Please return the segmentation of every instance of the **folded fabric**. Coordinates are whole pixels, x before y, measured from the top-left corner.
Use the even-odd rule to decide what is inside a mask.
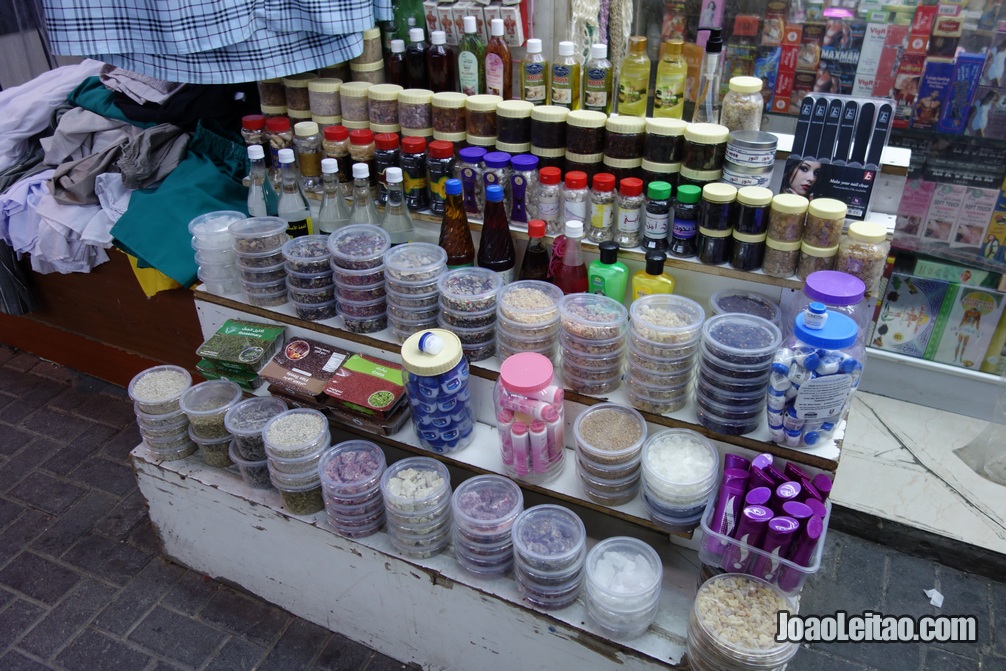
[[[152,128],[144,130],[124,146],[117,165],[122,175],[124,184],[130,189],[145,188],[151,186],[167,177],[177,166],[184,157],[190,136],[180,128],[170,124],[161,124]]]
[[[66,100],[67,95],[84,79],[100,71],[102,62],[86,60],[79,64],[60,67],[45,73],[22,85],[0,91],[0,171],[5,171],[17,162],[20,157],[30,151],[28,141],[49,126],[51,111]]]
[[[239,138],[229,139],[225,130],[211,122],[199,124],[189,145],[187,155],[157,188],[133,191],[127,210],[111,229],[117,246],[164,273],[182,285],[189,286],[196,281],[196,266],[187,225],[191,219],[203,213],[219,210],[245,210],[247,193],[241,181],[247,170],[246,151]]]
[[[120,144],[125,140],[135,136],[140,131],[128,122],[105,117],[100,114],[81,108],[75,108],[63,114],[52,137],[40,139],[40,143],[45,151],[45,163],[51,166],[57,166],[70,161],[75,161],[104,151],[108,148]]]
[[[131,255],[126,254],[135,277],[142,290],[147,298],[151,297],[162,291],[179,288],[183,285],[181,285],[155,268],[145,267],[139,267],[137,258]]]
[[[31,253],[32,268],[37,272],[45,274],[55,272],[63,274],[80,272],[87,273],[93,268],[109,260],[107,254],[102,246],[87,244],[81,239],[81,235],[100,212],[100,205],[66,205],[58,202],[49,194],[44,194],[35,207],[39,218],[38,239]]]
[[[63,163],[56,168],[49,189],[57,202],[68,205],[98,204],[98,199],[94,191],[94,182],[97,175],[115,170],[126,140],[121,141],[99,152],[74,161]]]
[[[184,84],[162,80],[146,76],[132,71],[106,64],[99,73],[99,77],[102,83],[109,89],[123,94],[139,104],[153,103],[162,104],[178,91]]]

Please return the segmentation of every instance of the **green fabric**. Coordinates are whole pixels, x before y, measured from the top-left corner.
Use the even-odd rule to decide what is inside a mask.
[[[85,79],[74,89],[68,97],[68,102],[100,115],[104,117],[129,123],[140,128],[149,128],[158,124],[151,122],[140,122],[128,118],[114,102],[115,93],[104,86],[97,75]]]
[[[184,286],[189,286],[196,282],[196,267],[188,226],[189,221],[200,214],[221,210],[246,211],[247,191],[241,182],[248,169],[244,145],[220,134],[232,135],[213,122],[200,122],[189,146],[187,156],[157,188],[138,190],[133,193],[127,210],[110,231],[118,247],[142,260],[144,266],[154,267]]]

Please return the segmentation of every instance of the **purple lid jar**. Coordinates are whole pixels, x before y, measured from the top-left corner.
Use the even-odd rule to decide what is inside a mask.
[[[804,289],[804,293],[813,301],[818,301],[827,305],[840,306],[856,305],[862,301],[865,295],[866,287],[862,280],[849,274],[837,271],[824,270],[811,273],[807,277]]]
[[[511,160],[511,155],[505,152],[489,152],[484,155],[483,159],[487,168],[494,169],[499,169],[508,167]]]
[[[471,164],[478,164],[484,158],[487,153],[487,150],[481,147],[473,147],[462,148],[458,153],[462,161]]]
[[[532,171],[537,169],[538,161],[538,157],[530,154],[520,154],[511,158],[510,161],[511,166],[514,171]],[[504,153],[502,152],[494,152],[497,153]]]

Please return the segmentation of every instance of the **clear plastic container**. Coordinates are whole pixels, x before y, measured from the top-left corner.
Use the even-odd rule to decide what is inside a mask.
[[[287,265],[286,270],[286,279],[289,288],[304,291],[308,291],[330,287],[334,282],[333,272],[330,267],[325,271],[314,273],[303,273],[291,271]]]
[[[147,369],[134,376],[127,387],[127,393],[135,403],[135,409],[150,415],[162,415],[174,413],[180,409],[180,398],[192,386],[192,378],[188,371],[178,366],[170,365],[162,365]]]
[[[495,326],[492,324],[472,328],[468,328],[452,325],[444,318],[447,313],[442,311],[438,320],[439,326],[454,333],[460,340],[463,346],[483,345],[491,341],[495,340]],[[490,315],[495,315],[490,310]]]
[[[384,265],[372,268],[359,270],[353,270],[333,266],[335,283],[344,286],[351,286],[368,287],[385,283],[386,282]]]
[[[139,404],[134,402],[134,412],[136,416],[137,424],[140,429],[155,430],[169,428],[175,428],[180,424],[187,424],[187,418],[180,409],[171,412],[159,414],[148,414],[139,409]]]
[[[232,465],[229,455],[229,449],[232,439],[230,435],[225,435],[221,437],[209,438],[201,438],[194,433],[192,425],[189,426],[189,437],[197,446],[203,461],[209,466],[217,468],[226,468]]]
[[[337,315],[337,301],[334,299],[324,302],[313,302],[305,303],[290,299],[292,305],[295,313],[298,318],[308,321],[322,321],[330,319],[334,319]]]
[[[240,254],[259,254],[272,251],[279,251],[288,240],[287,232],[288,226],[287,222],[277,217],[253,217],[234,222],[229,226],[229,230],[234,239],[234,250]]]
[[[290,239],[282,246],[282,253],[288,269],[295,272],[307,274],[330,271],[331,252],[327,248],[328,235],[309,235]]]
[[[552,322],[536,324],[523,323],[511,320],[501,314],[497,308],[496,316],[498,333],[508,336],[512,339],[518,339],[523,342],[534,343],[540,343],[543,347],[546,342],[553,343],[558,342],[559,332],[558,314]]]
[[[676,397],[668,397],[662,394],[655,396],[642,392],[639,386],[627,383],[626,394],[631,405],[639,410],[656,414],[669,414],[678,411],[687,405],[688,392]]]
[[[377,300],[386,296],[386,283],[380,283],[366,286],[352,285],[345,285],[337,282],[334,286],[340,300],[344,300],[352,302],[367,302]],[[291,289],[291,300],[301,300],[298,296],[294,295]],[[303,302],[310,302],[308,299]]]
[[[229,446],[229,458],[232,463],[237,466],[243,480],[249,487],[260,489],[267,489],[272,487],[270,479],[267,460],[250,461],[242,458],[236,447],[236,443],[232,441]]]
[[[633,638],[642,634],[654,620],[658,610],[663,570],[663,565],[657,552],[649,545],[638,539],[624,536],[608,538],[596,544],[587,555],[585,567],[586,577],[584,588],[588,615],[600,627],[622,638]]]
[[[714,366],[710,366],[708,359],[703,359],[697,368],[697,382],[712,386],[719,390],[730,393],[751,393],[765,389],[771,370],[764,370],[755,376],[746,378],[725,374]]]
[[[494,326],[496,322],[496,311],[494,307],[489,307],[485,309],[471,312],[460,312],[446,307],[442,299],[440,304],[441,310],[440,317],[442,322],[451,330],[457,328],[468,332],[485,330]]]
[[[767,380],[771,362],[760,362],[749,364],[741,364],[723,359],[712,354],[703,345],[699,347],[700,367],[713,372],[723,377],[747,384],[752,384],[756,381],[763,383]]]
[[[233,243],[229,244],[226,248],[218,249],[204,249],[196,248],[194,242],[192,247],[196,250],[193,258],[198,265],[205,266],[233,265],[236,261],[237,257],[233,250]]]
[[[573,512],[561,506],[546,504],[527,509],[518,516],[512,528],[515,563],[515,575],[519,591],[532,603],[545,608],[561,608],[569,605],[575,601],[582,586],[586,535],[583,523]]]
[[[497,295],[497,314],[508,319],[511,324],[525,324],[534,326],[557,323],[559,315],[558,304],[563,295],[561,289],[551,283],[533,280],[524,280],[505,285],[500,288]]]
[[[496,306],[496,295],[503,283],[500,275],[494,271],[482,268],[470,267],[450,271],[440,276],[437,282],[437,288],[441,295],[441,301],[445,308],[461,313],[482,311]]]
[[[142,438],[146,441],[159,442],[162,444],[170,440],[183,438],[188,436],[188,423],[183,414],[181,421],[172,426],[168,426],[157,428],[148,428],[141,426],[138,427]]]
[[[704,324],[702,332],[703,344],[711,354],[728,363],[746,365],[770,362],[781,341],[781,333],[778,327],[767,320],[756,316],[735,314],[723,314],[712,317]]]
[[[480,475],[465,481],[456,488],[452,497],[452,505],[455,525],[469,538],[488,539],[489,543],[501,536],[505,536],[504,547],[511,542],[510,531],[516,518],[523,510],[523,495],[519,486],[509,479],[496,475]],[[500,548],[497,542],[496,549]]]
[[[298,303],[309,306],[324,304],[335,300],[336,290],[336,285],[334,284],[316,289],[298,289],[290,286],[288,281],[288,297],[291,303]],[[346,298],[352,300],[360,300],[361,297],[355,297],[347,294]],[[367,296],[363,296],[362,299],[366,300]]]
[[[582,376],[583,371],[569,369],[563,363],[562,370],[565,387],[574,392],[590,396],[598,396],[607,394],[617,389],[621,382],[622,376],[621,371],[609,377],[603,377],[598,375]]]
[[[242,398],[242,391],[238,384],[227,380],[214,380],[204,382],[188,388],[180,397],[179,406],[189,419],[192,435],[201,439],[215,439],[230,435],[225,426],[224,419],[226,412]]]
[[[328,242],[328,247],[332,254],[332,263],[334,267],[350,270],[364,270],[383,267],[384,263],[383,258],[384,254],[391,246],[389,233],[376,226],[367,224],[358,224],[341,228],[330,235]]]
[[[698,526],[704,506],[716,486],[718,471],[718,453],[712,443],[696,432],[685,429],[668,429],[652,435],[643,448],[642,477],[648,496],[645,501],[652,518],[668,532],[688,531]]]
[[[761,423],[761,416],[760,412],[753,417],[746,417],[738,419],[723,416],[701,405],[697,405],[696,412],[696,418],[701,425],[712,431],[726,435],[744,435],[757,429]]]
[[[313,514],[324,510],[324,501],[322,497],[322,488],[317,481],[300,485],[287,485],[277,481],[274,476],[272,481],[281,496],[284,505],[290,514],[302,516]]]
[[[283,262],[272,266],[258,267],[246,267],[240,263],[237,265],[241,281],[255,285],[262,285],[268,288],[262,290],[264,294],[275,290],[275,285],[281,281],[285,281],[287,275]]]
[[[628,312],[624,306],[614,299],[599,294],[570,294],[564,296],[559,303],[561,329],[568,334],[582,340],[609,340],[615,338],[624,338],[626,321]]]
[[[238,275],[238,268],[233,264],[229,265],[215,265],[199,266],[197,269],[197,276],[201,281],[208,282],[224,282],[235,279]]]
[[[701,333],[697,333],[692,340],[675,343],[663,343],[640,336],[634,325],[629,327],[627,340],[631,348],[644,355],[656,358],[676,360],[690,355],[697,351],[700,343]]]
[[[713,315],[728,313],[735,313],[753,315],[770,321],[777,326],[781,326],[781,311],[779,305],[767,297],[761,294],[741,289],[724,289],[715,293],[710,299],[710,305]]]
[[[183,459],[195,453],[197,446],[186,436],[180,444],[168,447],[157,447],[145,441],[145,443],[152,454],[160,461],[175,461]]]
[[[233,436],[237,453],[244,460],[255,462],[267,459],[262,433],[263,428],[270,419],[287,410],[287,405],[283,400],[276,397],[257,397],[238,402],[228,410],[224,417],[225,429]]]
[[[356,302],[344,299],[340,299],[339,304],[339,315],[353,319],[361,319],[377,317],[386,313],[386,298],[382,297],[373,300]]]
[[[235,252],[236,264],[245,269],[254,268],[268,268],[283,263],[284,259],[281,251],[281,247],[271,250],[251,253]]]
[[[189,233],[193,236],[193,245],[197,244],[204,249],[219,249],[230,248],[233,244],[233,238],[229,229],[230,224],[247,218],[242,212],[224,210],[211,212],[194,217],[188,224]]]
[[[569,335],[565,330],[561,330],[559,335],[560,341],[563,345],[565,351],[574,356],[585,355],[618,355],[624,352],[626,348],[624,336],[620,335],[612,338],[601,340],[591,340]]]
[[[690,342],[695,339],[705,319],[705,312],[699,304],[692,300],[679,296],[667,294],[656,294],[642,297],[632,302],[630,309],[633,331],[642,338],[661,344],[678,344]]]
[[[634,499],[638,494],[640,487],[640,477],[638,471],[629,475],[618,478],[607,477],[599,477],[586,471],[577,459],[577,474],[584,492],[590,500],[603,505],[614,506],[622,505]]]
[[[672,380],[680,378],[688,378],[695,364],[692,354],[676,357],[656,357],[642,352],[631,342],[626,352],[626,359],[629,365],[629,371],[637,373],[636,377],[641,381],[656,385],[659,380]],[[652,375],[655,379],[651,382],[645,378]],[[665,384],[672,384],[670,381]]]
[[[389,249],[384,255],[385,273],[388,278],[398,282],[409,283],[433,283],[444,271],[447,260],[447,254],[445,250],[437,245],[419,242],[412,242]]]
[[[406,517],[420,517],[441,509],[451,496],[450,475],[443,463],[429,457],[411,457],[394,463],[385,470],[380,479],[380,486],[387,512]]]
[[[313,456],[323,447],[327,447],[330,437],[328,420],[322,412],[312,409],[298,408],[283,412],[269,419],[263,427],[262,432],[266,454],[272,459],[287,460]]]
[[[529,352],[514,355],[506,359],[500,367],[500,375],[493,392],[494,405],[497,409],[497,424],[501,457],[505,474],[519,481],[538,484],[553,480],[561,471],[565,459],[563,389],[554,383],[552,362],[542,354]]]

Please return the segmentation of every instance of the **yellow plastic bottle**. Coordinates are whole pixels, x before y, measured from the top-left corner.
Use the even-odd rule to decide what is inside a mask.
[[[659,294],[669,294],[673,293],[675,282],[674,278],[663,270],[666,257],[664,252],[651,250],[645,255],[646,265],[645,270],[640,270],[633,274],[631,282],[632,296],[634,300],[646,295]]]
[[[619,79],[618,107],[617,114],[644,117],[646,112],[649,91],[649,82],[651,63],[646,53],[647,38],[642,36],[630,36],[629,41],[629,50],[622,62]]]
[[[663,55],[657,67],[656,82],[654,97],[653,117],[672,118],[682,119],[685,94],[685,86],[688,70],[683,54],[684,44],[682,40],[670,40],[664,43]]]

